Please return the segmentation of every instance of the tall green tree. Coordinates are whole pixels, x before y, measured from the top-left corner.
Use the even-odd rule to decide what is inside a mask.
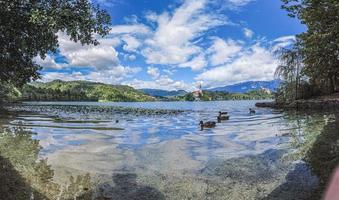
[[[93,44],[98,45],[97,36],[104,36],[109,33],[110,16],[104,11],[92,4],[90,0],[0,0],[0,82],[4,82],[18,86],[28,82],[39,78],[39,70],[41,67],[34,62],[33,58],[39,55],[43,58],[49,53],[55,53],[58,48],[58,38],[57,34],[59,31],[64,32],[75,42],[79,42],[84,45]]]
[[[327,93],[332,93],[338,90],[339,80],[339,0],[282,0],[284,9],[288,11],[289,16],[298,18],[301,22],[307,26],[307,31],[301,34],[297,35],[297,41],[295,46],[302,57],[302,61],[304,65],[302,72],[304,75],[308,76],[310,82],[313,87],[316,87]]]
[[[299,90],[300,86],[301,74],[302,67],[303,69],[302,57],[298,48],[296,47],[291,47],[293,48],[288,48],[282,49],[277,52],[280,62],[280,64],[277,68],[275,72],[275,77],[284,81],[282,84],[282,87],[280,87],[280,92],[282,92],[281,101],[289,102],[297,99],[301,97],[301,95]]]

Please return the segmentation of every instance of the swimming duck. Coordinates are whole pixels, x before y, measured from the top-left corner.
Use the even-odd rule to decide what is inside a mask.
[[[226,114],[228,114],[228,112],[221,112],[220,110],[219,115],[217,118],[219,124],[222,120],[229,120],[230,116]]]
[[[254,109],[250,108],[249,109],[249,113],[252,114],[256,114],[256,111]]]
[[[201,131],[205,128],[215,128],[216,126],[216,122],[212,121],[208,121],[204,123],[203,121],[200,121],[199,125],[201,126]]]
[[[226,115],[219,115],[217,118],[219,123],[221,122],[219,121],[225,120],[229,120],[230,116]]]

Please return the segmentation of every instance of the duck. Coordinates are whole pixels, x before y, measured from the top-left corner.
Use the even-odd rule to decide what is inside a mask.
[[[215,128],[216,126],[216,122],[212,121],[208,121],[204,123],[205,122],[201,121],[200,122],[199,124],[201,128],[201,132],[204,128]]]
[[[229,120],[230,116],[226,114],[228,114],[228,112],[221,112],[220,110],[219,115],[217,118],[217,119],[219,123],[223,120]]]
[[[252,114],[256,114],[256,111],[254,109],[250,108],[249,109],[249,113]]]

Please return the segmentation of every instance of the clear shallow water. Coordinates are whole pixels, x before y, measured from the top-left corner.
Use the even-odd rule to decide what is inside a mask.
[[[3,123],[5,127],[20,127],[33,133],[33,139],[38,140],[41,147],[38,156],[47,159],[47,163],[54,172],[53,180],[62,185],[69,185],[71,176],[90,174],[91,196],[115,199],[132,199],[149,190],[156,196],[142,199],[159,199],[163,197],[169,199],[261,199],[267,197],[277,188],[285,183],[287,175],[292,172],[297,173],[303,181],[291,181],[301,189],[293,192],[303,195],[309,193],[317,183],[317,178],[305,163],[298,161],[303,157],[301,148],[310,148],[304,144],[312,145],[312,140],[305,137],[305,127],[317,133],[322,131],[322,127],[331,120],[331,115],[314,115],[310,123],[308,115],[285,114],[269,109],[257,109],[256,115],[249,115],[248,109],[254,107],[255,101],[225,101],[223,102],[175,102],[125,103],[49,102],[34,102],[10,108],[14,111],[21,111]],[[231,116],[230,120],[218,123],[216,128],[200,131],[199,120],[215,121],[219,111],[227,111]],[[140,191],[132,189],[136,185],[140,185]],[[86,190],[79,193],[89,192]]]

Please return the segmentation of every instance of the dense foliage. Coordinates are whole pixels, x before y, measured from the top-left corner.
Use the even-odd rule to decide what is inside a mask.
[[[21,100],[30,101],[122,101],[126,102],[145,101],[152,101],[155,99],[133,88],[128,86],[118,85],[110,85],[101,83],[97,83],[84,81],[76,81],[66,82],[57,80],[47,83],[39,83],[29,84],[24,86],[21,91]]]
[[[281,58],[283,67],[278,68],[279,73],[286,80],[285,87],[281,89],[281,93],[290,97],[286,99],[292,99],[305,98],[312,95],[329,94],[338,91],[339,81],[339,1],[335,0],[282,0],[284,9],[288,11],[289,16],[298,18],[301,22],[307,26],[307,31],[296,36],[296,43],[289,49],[282,50]],[[285,93],[294,94],[292,98]],[[300,93],[300,90],[305,92]]]
[[[57,51],[58,45],[58,39],[57,34],[59,31],[64,32],[69,35],[71,40],[85,44],[90,44],[97,45],[99,41],[95,40],[97,36],[105,36],[109,31],[110,16],[105,12],[92,5],[90,0],[0,0],[0,83],[6,82],[15,85],[22,85],[32,80],[39,78],[38,70],[41,68],[32,59],[39,55],[43,58],[49,53],[53,53]]]

